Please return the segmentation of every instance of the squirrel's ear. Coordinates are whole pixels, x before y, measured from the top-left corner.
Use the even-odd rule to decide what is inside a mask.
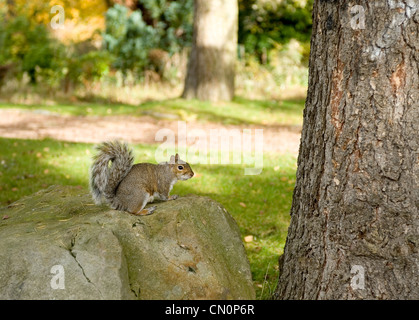
[[[170,158],[169,163],[170,164],[175,164],[175,156],[172,155]]]
[[[175,161],[177,164],[179,160],[179,156],[176,152]]]

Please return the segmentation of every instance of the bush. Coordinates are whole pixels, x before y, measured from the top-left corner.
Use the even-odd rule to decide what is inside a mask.
[[[126,7],[117,4],[106,12],[106,29],[103,37],[105,49],[116,57],[114,67],[123,71],[124,73],[129,70],[138,71],[142,71],[148,60],[148,52],[158,44],[158,33],[150,26],[146,25],[142,18],[141,11],[136,11],[129,15]]]
[[[239,43],[243,45],[246,52],[254,54],[258,57],[260,62],[265,63],[267,59],[266,55],[273,49],[280,45],[285,44],[292,39],[296,39],[300,42],[306,43],[310,40],[312,24],[312,14],[313,0],[308,0],[304,1],[300,0],[266,1],[259,0],[239,0]]]
[[[0,46],[2,49],[0,52],[0,65],[11,63],[15,66],[15,70],[17,70],[18,76],[22,76],[24,72],[29,75],[31,83],[36,83],[37,74],[47,74],[51,77],[56,77],[56,71],[61,64],[60,59],[63,55],[64,49],[62,45],[50,37],[47,28],[43,25],[37,25],[33,23],[24,16],[18,16],[12,20],[0,22]]]
[[[193,0],[174,1],[164,0],[143,0],[138,2],[142,9],[131,12],[127,7],[117,4],[106,12],[106,27],[103,37],[104,48],[109,52],[115,56],[114,67],[120,70],[125,74],[129,70],[134,71],[137,75],[141,75],[147,68],[150,62],[150,51],[157,48],[172,54],[179,52],[186,46],[190,45],[192,40],[193,22]]]
[[[103,51],[91,51],[79,56],[73,54],[66,59],[65,76],[65,91],[67,91],[71,83],[74,86],[81,84],[88,86],[92,83],[103,79],[109,72],[113,57],[109,52],[101,50]]]

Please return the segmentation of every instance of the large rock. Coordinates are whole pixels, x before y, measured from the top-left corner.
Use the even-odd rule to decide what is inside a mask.
[[[52,187],[18,201],[0,211],[0,247],[0,299],[254,299],[255,295],[248,262],[236,222],[220,204],[206,197],[188,196],[173,201],[158,203],[154,214],[141,217],[109,209],[105,206],[95,206],[86,191],[71,187]]]

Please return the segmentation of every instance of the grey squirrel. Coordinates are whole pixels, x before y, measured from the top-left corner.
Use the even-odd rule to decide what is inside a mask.
[[[153,213],[157,206],[144,209],[147,203],[152,202],[157,198],[164,201],[178,199],[177,195],[169,195],[175,183],[179,180],[187,180],[193,177],[194,173],[189,164],[181,160],[178,155],[171,156],[170,161],[158,164],[144,163],[133,164],[134,158],[131,150],[126,144],[115,141],[110,142],[105,142],[97,146],[98,153],[94,155],[90,173],[90,187],[93,198],[96,204],[102,204],[104,199],[112,209],[125,211],[138,215],[147,215]]]

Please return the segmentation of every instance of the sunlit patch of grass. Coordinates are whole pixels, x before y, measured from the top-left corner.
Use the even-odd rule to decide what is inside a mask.
[[[251,100],[237,97],[232,101],[215,103],[192,100],[175,99],[160,101],[151,101],[140,105],[143,110],[158,112],[162,114],[167,113],[177,115],[179,119],[190,120],[194,120],[236,125],[248,124],[261,125],[301,125],[302,121],[302,114],[304,106],[304,100],[282,100],[278,101],[274,100],[269,101],[261,100]]]
[[[0,108],[6,108],[23,109],[38,113],[51,114],[58,114],[80,116],[110,116],[114,115],[147,116],[172,120],[176,120],[214,122],[222,124],[243,125],[301,125],[302,121],[302,114],[304,106],[304,100],[282,100],[278,101],[252,100],[237,97],[231,102],[222,102],[218,103],[204,102],[196,100],[172,99],[151,101],[136,105],[126,104],[109,104],[90,102],[92,103],[63,103],[46,105],[38,104],[22,104],[0,103]]]

